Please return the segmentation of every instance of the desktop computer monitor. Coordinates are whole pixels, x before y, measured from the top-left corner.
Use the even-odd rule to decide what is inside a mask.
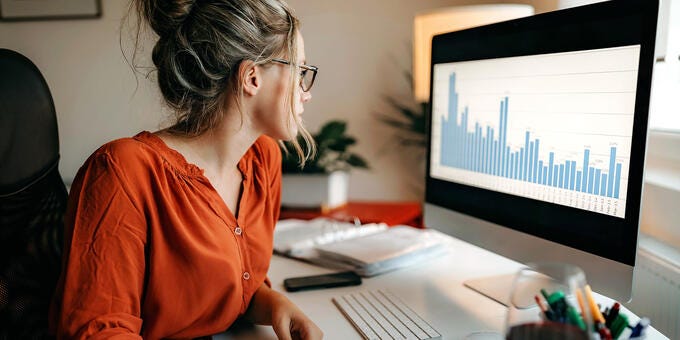
[[[426,183],[424,213],[426,225],[521,262],[568,262],[582,267],[593,289],[621,301],[630,300],[638,233],[658,2],[649,0],[613,0],[435,36],[432,45],[431,82]],[[510,289],[508,281],[495,278],[465,283],[502,301]]]

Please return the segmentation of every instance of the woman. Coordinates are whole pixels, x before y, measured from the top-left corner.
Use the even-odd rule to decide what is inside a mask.
[[[298,131],[310,140],[300,121],[304,103],[311,99],[310,90],[317,68],[305,65],[304,47],[297,20],[281,0],[137,0],[135,7],[140,17],[147,21],[159,37],[152,54],[160,88],[166,102],[177,112],[178,118],[173,127],[153,133],[143,132],[133,137],[110,142],[96,151],[81,168],[72,186],[66,218],[64,266],[51,311],[52,328],[60,338],[74,338],[122,336],[132,338],[194,338],[222,332],[240,317],[258,324],[270,324],[280,339],[315,339],[323,337],[320,329],[284,296],[272,290],[266,276],[272,252],[273,229],[279,213],[281,177],[281,153],[275,140],[295,140]]]

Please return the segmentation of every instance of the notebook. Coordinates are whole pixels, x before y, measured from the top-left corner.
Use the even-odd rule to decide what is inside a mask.
[[[440,254],[444,251],[444,239],[438,231],[418,229],[407,226],[388,227],[383,224],[368,224],[364,225],[333,221],[326,219],[316,219],[311,221],[293,220],[283,220],[278,222],[274,237],[274,249],[276,253],[333,269],[351,270],[362,276],[372,276],[415,264]]]

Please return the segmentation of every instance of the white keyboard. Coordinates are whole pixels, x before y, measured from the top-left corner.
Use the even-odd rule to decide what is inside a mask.
[[[392,293],[382,290],[368,291],[354,293],[332,298],[334,303],[361,334],[366,339],[442,339],[440,334]]]

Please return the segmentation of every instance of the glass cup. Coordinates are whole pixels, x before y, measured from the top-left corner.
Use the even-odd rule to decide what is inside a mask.
[[[533,263],[518,271],[513,282],[505,325],[505,333],[506,339],[593,339],[593,333],[586,330],[593,330],[591,314],[585,299],[585,292],[586,280],[584,272],[578,266],[562,263]]]

